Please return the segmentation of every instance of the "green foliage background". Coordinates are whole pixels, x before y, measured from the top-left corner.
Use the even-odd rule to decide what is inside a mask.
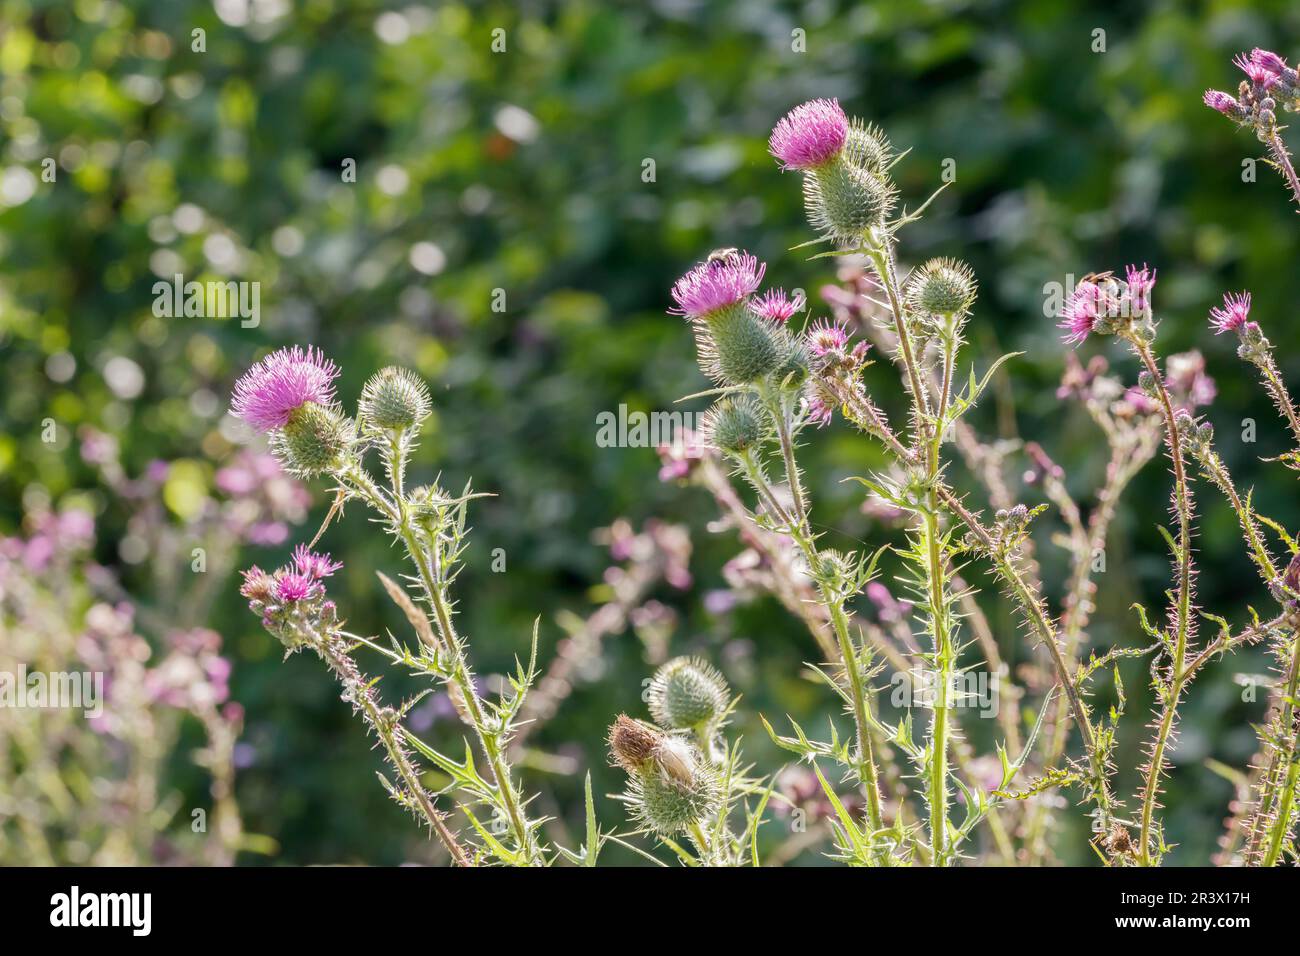
[[[816,727],[830,711],[827,694],[798,675],[808,639],[772,602],[714,618],[699,603],[737,543],[704,530],[714,508],[702,493],[658,483],[653,450],[597,448],[595,415],[623,404],[650,412],[703,387],[686,329],[666,313],[670,281],[714,246],[744,246],[768,260],[770,282],[813,290],[833,277],[833,265],[785,251],[807,238],[797,180],[765,155],[766,131],[787,108],[812,96],[833,96],[913,151],[897,170],[906,200],[916,203],[938,185],[943,162],[955,160],[956,183],[905,236],[905,256],[963,255],[981,278],[971,354],[981,364],[1016,349],[1001,389],[1022,435],[1043,441],[1085,501],[1104,465],[1101,437],[1081,413],[1054,399],[1064,352],[1043,310],[1044,284],[1138,260],[1158,266],[1162,351],[1202,347],[1221,391],[1211,413],[1230,461],[1263,510],[1295,528],[1294,478],[1257,460],[1285,450],[1285,435],[1228,342],[1208,335],[1204,316],[1225,290],[1248,288],[1292,384],[1299,382],[1295,213],[1270,169],[1243,183],[1242,162],[1261,148],[1199,103],[1205,87],[1234,88],[1231,54],[1255,45],[1300,54],[1300,10],[1282,0],[1195,3],[965,2],[535,2],[399,4],[344,0],[0,1],[0,176],[37,175],[34,195],[0,211],[0,532],[17,528],[24,490],[40,485],[57,499],[93,481],[68,438],[85,422],[117,434],[133,470],[156,458],[194,461],[188,481],[205,482],[231,445],[222,424],[230,383],[269,347],[315,342],[343,366],[340,395],[352,402],[369,372],[392,361],[410,365],[435,384],[436,424],[417,453],[416,470],[497,494],[478,505],[460,611],[481,672],[506,668],[540,614],[544,661],[561,633],[555,615],[593,609],[606,557],[590,532],[620,516],[680,520],[695,529],[694,591],[659,595],[683,613],[672,649],[710,655],[745,696],[739,728],[763,769],[780,765],[754,716],[792,714]],[[225,636],[255,758],[238,785],[248,828],[278,840],[277,862],[396,862],[426,853],[417,830],[373,780],[379,760],[317,662],[300,656],[285,664],[231,585],[211,624]],[[1244,703],[1232,675],[1263,670],[1258,657],[1223,662],[1198,684],[1186,713],[1167,805],[1176,863],[1207,857],[1230,792],[1202,763],[1209,756],[1238,766],[1251,754],[1260,705]],[[1096,643],[1142,641],[1129,603],[1158,604],[1168,567],[1157,529],[1167,495],[1165,468],[1153,463],[1137,483],[1113,532]],[[605,794],[620,786],[603,758],[602,730],[617,711],[639,712],[644,663],[635,637],[609,640],[605,678],[580,689],[536,743],[575,756]],[[158,277],[219,278],[211,236],[233,241],[241,263],[231,278],[261,282],[262,323],[154,317],[152,285]],[[371,633],[402,626],[372,575],[397,570],[397,554],[352,513],[323,543],[348,563],[336,591],[351,625]],[[819,521],[850,539],[875,535],[843,478],[879,463],[872,446],[837,424],[807,449]],[[1200,518],[1203,604],[1239,622],[1262,595],[1239,548],[1231,513],[1204,490]],[[582,778],[532,775],[545,811],[575,823]],[[101,371],[118,354],[140,364],[147,385],[131,402],[114,397]],[[113,563],[126,514],[98,492],[101,562]],[[1128,765],[1136,765],[1145,693],[1140,666],[1129,675]],[[432,242],[446,259],[432,276],[412,268],[411,246]],[[1062,829],[1063,859],[1090,862],[1080,823]],[[49,355],[74,355],[76,376],[58,385],[44,371]],[[892,413],[902,408],[896,381],[877,367],[877,395]],[[173,228],[182,203],[203,211],[197,232]],[[174,784],[201,794],[198,772],[179,766]],[[991,434],[1009,420],[990,405],[978,419]],[[1236,442],[1246,417],[1260,423],[1256,445]],[[38,180],[46,156],[60,160],[56,183]],[[276,564],[284,554],[248,552],[244,563]],[[58,422],[60,442],[41,442],[44,418]],[[621,822],[621,807],[601,799],[604,821]],[[792,30],[806,30],[806,53],[791,52]],[[507,572],[489,570],[494,548],[506,552]],[[344,160],[356,160],[356,183],[340,181]],[[194,29],[206,31],[206,52],[190,50]],[[505,290],[506,311],[492,312],[493,289]],[[505,30],[506,52],[492,52],[494,29]]]

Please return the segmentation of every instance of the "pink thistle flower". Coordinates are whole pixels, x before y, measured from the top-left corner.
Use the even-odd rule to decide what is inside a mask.
[[[1232,119],[1241,120],[1245,115],[1245,110],[1233,96],[1225,92],[1211,89],[1206,91],[1203,96],[1203,102],[1211,108]]]
[[[332,382],[339,374],[339,369],[317,349],[295,346],[273,352],[250,368],[237,382],[232,395],[231,412],[262,433],[285,427],[294,410],[309,402],[324,405],[333,403],[335,394]]]
[[[841,151],[846,141],[848,132],[848,119],[836,99],[817,99],[805,103],[793,109],[777,123],[770,136],[769,151],[781,162],[784,169],[808,170],[825,164]]]
[[[1233,58],[1233,64],[1243,71],[1254,86],[1267,90],[1277,79],[1277,75],[1251,57],[1242,53]]]
[[[1126,278],[1130,308],[1130,316],[1142,316],[1148,314],[1151,309],[1150,294],[1156,282],[1156,270],[1150,269],[1145,263],[1140,271],[1135,265],[1127,265]]]
[[[699,264],[675,283],[671,291],[677,306],[671,313],[696,318],[739,304],[748,298],[759,287],[766,266],[749,253],[738,252],[711,259]]]
[[[1253,48],[1251,55],[1251,62],[1269,73],[1281,75],[1290,70],[1284,59],[1275,53],[1259,48]]]
[[[1225,294],[1223,308],[1212,308],[1210,312],[1211,324],[1217,334],[1222,334],[1226,332],[1239,332],[1248,321],[1251,303],[1251,295],[1248,291],[1237,294]]]
[[[320,554],[313,552],[304,544],[299,544],[295,549],[292,555],[294,567],[298,573],[309,577],[315,580],[319,580],[330,576],[343,566],[341,561],[332,561],[329,554]]]
[[[782,289],[772,289],[756,299],[752,305],[755,312],[762,317],[774,323],[783,325],[795,314],[796,305]]]
[[[837,322],[833,324],[827,320],[823,319],[810,328],[807,335],[808,346],[813,355],[817,357],[822,357],[829,353],[841,351],[847,344],[849,334],[845,326]]]
[[[1057,327],[1065,331],[1063,341],[1068,344],[1075,345],[1082,343],[1093,330],[1104,313],[1105,294],[1098,284],[1091,282],[1081,282],[1075,289],[1066,303],[1062,313],[1062,320]]]
[[[833,415],[833,407],[817,394],[803,397],[804,408],[809,421],[819,427],[824,427],[830,423]]]
[[[276,582],[276,597],[281,601],[287,603],[296,603],[320,591],[321,587],[311,575],[291,571],[280,576]]]

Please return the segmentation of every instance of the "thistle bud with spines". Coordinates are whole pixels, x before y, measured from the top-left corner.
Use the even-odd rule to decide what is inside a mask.
[[[958,260],[947,258],[935,258],[926,262],[914,272],[909,281],[906,292],[907,304],[912,311],[922,316],[938,316],[948,321],[968,313],[976,296],[976,281],[968,265]]]
[[[271,435],[272,450],[290,473],[307,479],[327,472],[338,466],[348,454],[355,440],[355,427],[337,406],[306,402],[293,410],[283,429]]]
[[[621,714],[610,728],[609,741],[612,760],[629,774],[629,788],[626,796],[635,816],[651,830],[663,836],[672,836],[716,815],[722,805],[722,784],[717,771],[704,758],[697,747],[685,737],[668,734]]]
[[[389,366],[372,376],[363,388],[358,404],[358,419],[363,426],[376,431],[399,432],[416,427],[431,413],[431,401],[427,385],[415,374],[404,368]]]
[[[725,714],[730,694],[725,678],[710,664],[701,658],[682,656],[669,661],[658,669],[652,679],[647,692],[651,714],[660,725],[673,729],[692,730],[710,727]]]
[[[731,456],[740,457],[751,453],[762,446],[769,436],[768,417],[750,395],[722,397],[706,414],[702,423],[702,436],[706,443]]]

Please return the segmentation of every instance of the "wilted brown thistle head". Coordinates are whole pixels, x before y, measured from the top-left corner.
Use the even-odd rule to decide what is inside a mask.
[[[612,761],[630,774],[641,773],[654,756],[659,745],[662,735],[640,722],[629,717],[625,714],[620,714],[611,727],[608,738]]]

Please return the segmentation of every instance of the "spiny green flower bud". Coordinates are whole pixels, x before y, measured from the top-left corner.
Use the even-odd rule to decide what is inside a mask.
[[[856,565],[852,557],[834,549],[826,549],[820,555],[820,572],[817,576],[818,582],[834,593],[843,593],[849,590],[854,577]]]
[[[703,757],[697,747],[684,737],[670,735],[625,715],[619,715],[612,726],[608,738],[612,760],[629,774],[628,799],[635,815],[649,828],[665,836],[681,832],[691,824],[715,815],[721,806],[722,788],[718,773]]]
[[[709,315],[699,327],[701,351],[706,371],[717,380],[729,385],[753,383],[774,369],[780,360],[777,342],[771,328],[742,304]]]
[[[408,429],[418,424],[430,414],[431,402],[427,386],[418,376],[406,369],[390,366],[373,375],[363,389],[358,405],[358,416],[363,426],[380,431],[398,431]]]
[[[702,423],[702,436],[706,443],[728,454],[741,455],[763,443],[767,437],[767,420],[762,410],[750,396],[730,397],[721,398],[708,412]]]
[[[772,384],[777,387],[796,394],[807,379],[811,358],[805,343],[784,333],[778,343],[781,354],[781,358],[771,377]]]
[[[912,311],[925,315],[936,315],[947,317],[966,313],[973,303],[976,296],[976,282],[972,272],[965,263],[950,258],[939,258],[930,260],[917,269],[909,281],[907,291],[907,302]]]
[[[681,747],[688,756],[690,772],[687,778],[679,780],[665,772],[651,773],[632,780],[630,790],[633,807],[638,818],[657,833],[668,836],[684,831],[692,824],[710,819],[716,815],[721,806],[722,788],[716,771],[705,763],[693,746],[681,740],[672,740],[672,746]]]
[[[873,124],[864,124],[860,119],[853,119],[850,123],[843,154],[853,164],[880,178],[884,179],[894,157],[892,145],[883,132]]]
[[[655,720],[663,726],[678,729],[692,729],[712,723],[724,712],[730,695],[726,680],[719,671],[706,661],[697,657],[678,657],[661,666],[654,675],[648,689],[648,703]]]
[[[355,441],[355,431],[352,423],[337,407],[306,402],[293,411],[282,431],[272,435],[272,449],[281,460],[288,471],[302,477],[312,477],[327,471],[338,463]]]
[[[840,243],[847,245],[857,244],[872,231],[883,224],[892,206],[894,197],[892,188],[876,174],[855,164],[842,154],[835,159],[807,173],[804,182],[805,205],[810,224],[818,231]]]

